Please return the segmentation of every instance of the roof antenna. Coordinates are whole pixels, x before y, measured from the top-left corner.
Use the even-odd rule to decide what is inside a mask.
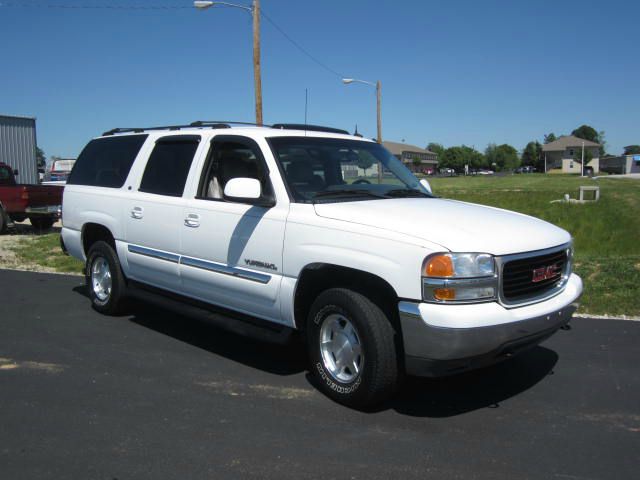
[[[356,123],[355,127],[355,131],[353,135],[357,137],[363,138],[362,137],[364,136],[358,132],[358,127]]]
[[[306,135],[307,118],[308,110],[308,88],[305,88],[305,116],[304,120],[305,130],[305,137]]]

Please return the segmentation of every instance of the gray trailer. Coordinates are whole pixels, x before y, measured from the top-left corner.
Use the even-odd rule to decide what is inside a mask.
[[[17,181],[22,184],[36,184],[40,181],[37,169],[36,150],[36,119],[32,117],[16,116],[0,114],[0,163],[5,163],[9,165],[14,169],[18,170],[19,174]]]

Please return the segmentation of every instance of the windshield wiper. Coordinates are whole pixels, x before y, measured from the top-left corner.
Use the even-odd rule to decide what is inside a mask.
[[[386,195],[390,197],[421,197],[432,198],[432,196],[424,192],[418,190],[412,189],[395,189],[387,192],[386,191]]]
[[[319,192],[314,195],[313,200],[322,198],[339,197],[348,197],[363,196],[375,198],[387,198],[383,195],[377,194],[366,190],[354,189],[337,189],[335,190],[327,190]]]

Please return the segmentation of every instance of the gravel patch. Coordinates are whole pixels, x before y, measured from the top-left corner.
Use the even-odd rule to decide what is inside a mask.
[[[13,270],[28,271],[50,273],[59,273],[54,269],[36,264],[26,263],[22,260],[19,260],[13,251],[14,248],[23,243],[33,241],[37,236],[28,220],[24,222],[15,223],[15,227],[11,231],[0,236],[0,268],[4,269]],[[53,227],[52,231],[59,231],[62,225],[59,221]]]

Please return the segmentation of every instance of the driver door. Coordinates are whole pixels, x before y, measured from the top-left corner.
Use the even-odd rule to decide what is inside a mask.
[[[288,204],[275,203],[269,172],[260,148],[254,140],[246,137],[231,135],[215,136],[202,169],[200,181],[195,197],[186,200],[184,218],[192,220],[183,224],[180,270],[183,291],[186,295],[217,305],[259,317],[280,322],[280,308],[278,294],[282,278],[282,253]],[[255,178],[260,180],[263,196],[256,201],[231,201],[223,195],[225,185],[231,178]]]

